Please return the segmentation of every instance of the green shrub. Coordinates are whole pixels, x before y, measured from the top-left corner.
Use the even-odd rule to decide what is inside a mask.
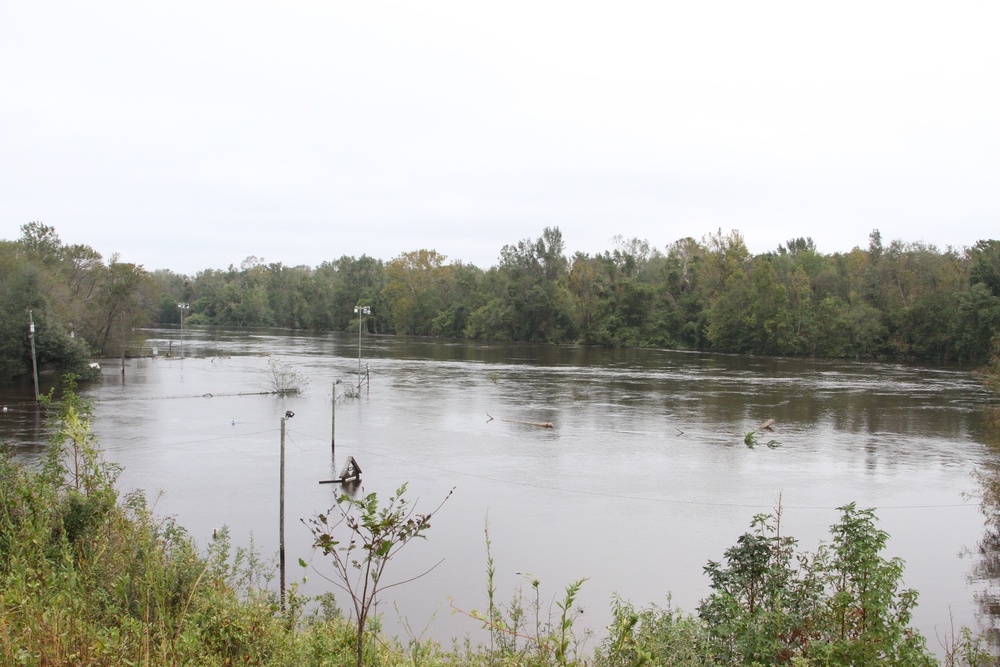
[[[630,603],[615,596],[612,601],[613,620],[608,629],[609,633],[595,654],[595,664],[599,667],[640,667],[645,666],[708,667],[719,664],[712,657],[708,640],[708,626],[696,617],[685,615],[673,608],[669,601],[664,609],[654,605],[639,611]]]
[[[709,562],[705,569],[714,592],[698,606],[701,620],[707,624],[711,649],[724,664],[830,664],[841,665],[884,664],[924,666],[937,663],[927,651],[925,639],[910,624],[918,593],[901,587],[904,563],[899,558],[887,559],[881,555],[889,535],[877,528],[873,509],[858,510],[853,503],[840,508],[841,520],[831,527],[832,540],[812,555],[794,553],[795,540],[780,534],[780,509],[774,516],[760,515],[754,518],[753,531],[740,537],[736,545],[725,551],[725,563]]]

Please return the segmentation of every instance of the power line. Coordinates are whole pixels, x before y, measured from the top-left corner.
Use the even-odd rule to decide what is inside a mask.
[[[215,442],[243,438],[259,435],[276,433],[279,429],[267,429],[267,430],[223,436],[195,440],[166,443],[144,448],[145,450],[184,446],[188,445]]]

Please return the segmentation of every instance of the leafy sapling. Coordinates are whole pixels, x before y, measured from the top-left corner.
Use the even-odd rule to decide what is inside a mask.
[[[425,538],[431,519],[453,493],[453,488],[437,507],[428,514],[418,514],[415,507],[404,496],[407,485],[403,483],[380,509],[376,493],[370,493],[362,499],[353,499],[345,493],[338,497],[336,506],[326,514],[317,515],[308,524],[314,537],[314,546],[332,559],[336,577],[332,582],[349,595],[357,623],[356,645],[357,665],[363,667],[366,632],[370,613],[380,594],[386,589],[406,582],[386,583],[383,578],[387,565],[406,544],[417,538]],[[416,577],[425,576],[429,570]]]

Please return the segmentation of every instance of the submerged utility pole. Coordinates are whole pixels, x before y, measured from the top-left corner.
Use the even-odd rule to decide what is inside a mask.
[[[284,518],[285,480],[285,446],[286,418],[282,417],[280,423],[280,491],[279,514],[279,555],[280,577],[280,608],[283,613],[286,609],[285,601],[286,579],[285,554],[284,536],[285,536]]]
[[[359,318],[358,356],[358,394],[360,395],[361,384],[362,380],[361,355],[361,344],[362,326],[363,316],[371,313],[371,308],[368,306],[356,306],[353,311],[358,314]]]
[[[182,359],[184,355],[184,314],[190,307],[189,303],[184,302],[176,304],[180,312],[180,355]]]
[[[39,385],[35,341],[35,325],[33,321],[33,314],[31,310],[29,310],[29,338],[30,342],[33,368],[34,390],[35,400],[36,404],[39,403]]]

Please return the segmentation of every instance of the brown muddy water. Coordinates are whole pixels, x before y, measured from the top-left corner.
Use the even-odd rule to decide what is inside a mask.
[[[365,336],[361,341],[362,363],[370,367],[370,387],[358,398],[339,398],[336,405],[336,457],[331,457],[331,394],[358,380],[358,335],[188,329],[146,329],[147,350],[155,347],[159,356],[126,361],[105,360],[101,378],[80,388],[95,405],[94,429],[108,459],[124,466],[120,487],[145,489],[158,515],[174,517],[204,546],[216,528],[228,526],[237,544],[253,542],[267,558],[277,553],[280,420],[288,409],[286,449],[286,549],[290,582],[307,577],[306,592],[339,592],[320,575],[332,576],[301,521],[329,509],[339,488],[317,482],[336,476],[347,456],[354,456],[364,471],[362,489],[385,497],[405,482],[420,511],[430,511],[455,487],[424,540],[409,545],[387,569],[387,580],[407,580],[444,561],[423,578],[387,591],[378,610],[393,635],[489,640],[479,623],[458,612],[486,608],[486,524],[492,544],[498,598],[505,603],[538,578],[545,615],[570,583],[585,576],[576,628],[595,631],[586,651],[605,633],[613,593],[640,606],[668,601],[689,612],[710,592],[702,567],[735,543],[756,515],[783,503],[783,532],[796,537],[802,550],[814,551],[845,503],[874,508],[890,538],[888,553],[906,560],[905,584],[921,592],[914,620],[937,653],[954,626],[980,627],[976,599],[988,584],[971,580],[984,530],[972,473],[990,457],[982,432],[982,410],[989,397],[969,370],[881,364],[739,357],[654,350],[616,350],[475,343]],[[0,393],[9,410],[0,416],[0,436],[22,460],[31,461],[44,449],[45,428],[33,405],[30,386]],[[292,399],[252,393],[266,390],[267,354],[309,378],[303,394]],[[763,438],[781,445],[746,447],[745,434],[770,418],[778,422]],[[518,422],[552,422],[551,430]]]

